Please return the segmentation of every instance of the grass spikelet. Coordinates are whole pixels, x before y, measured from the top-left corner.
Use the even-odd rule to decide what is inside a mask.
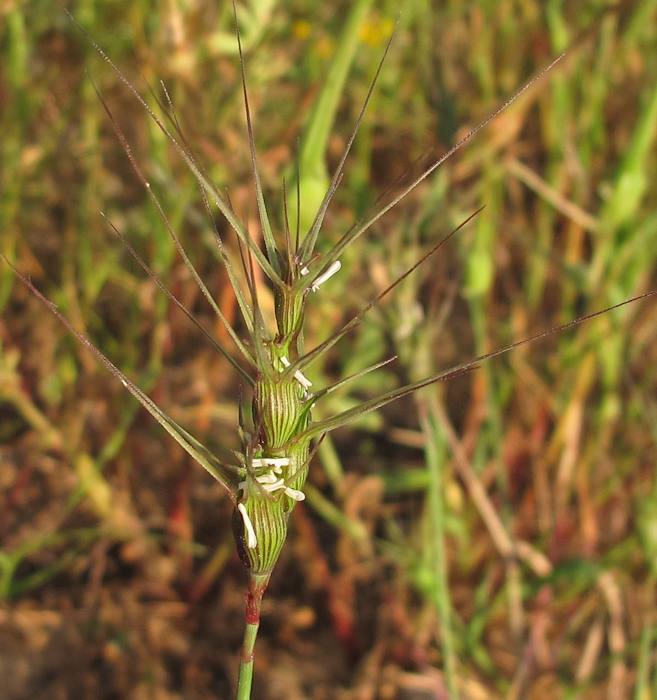
[[[248,85],[250,50],[262,37],[272,7],[239,10],[233,3],[236,45],[221,30],[209,44],[237,74],[243,109],[254,205],[244,208],[245,191],[227,193],[208,170],[183,129],[175,91],[164,83],[146,99],[95,40],[79,27],[139,109],[148,113],[151,142],[175,153],[194,180],[209,227],[197,211],[169,211],[158,168],[137,156],[127,122],[113,109],[101,83],[89,82],[156,221],[155,254],[128,233],[129,219],[102,213],[102,220],[165,303],[184,316],[222,362],[221,379],[230,367],[240,384],[233,444],[193,436],[208,416],[190,422],[162,406],[156,371],[137,380],[94,342],[88,309],[71,304],[71,270],[64,305],[50,301],[32,280],[36,270],[29,257],[18,262],[13,242],[0,255],[20,281],[168,432],[180,449],[204,468],[231,507],[230,526],[239,558],[247,573],[245,625],[235,697],[251,699],[263,597],[280,563],[292,521],[304,534],[308,561],[331,577],[330,569],[313,533],[304,501],[350,540],[345,570],[359,568],[367,551],[404,567],[438,622],[430,635],[443,675],[433,692],[458,698],[467,664],[494,677],[502,663],[477,635],[500,624],[491,600],[500,581],[508,600],[508,634],[520,659],[534,650],[524,597],[530,588],[557,590],[561,571],[598,589],[613,618],[614,659],[624,655],[618,585],[611,563],[588,568],[579,560],[572,575],[555,540],[552,558],[529,531],[519,535],[512,519],[516,483],[508,480],[502,445],[513,465],[530,461],[530,447],[520,449],[501,429],[503,412],[524,398],[494,376],[490,361],[531,344],[600,318],[609,326],[592,325],[595,341],[579,335],[566,354],[582,369],[548,414],[526,409],[530,435],[548,435],[550,422],[558,423],[541,459],[559,464],[552,504],[538,504],[542,536],[569,523],[550,514],[566,512],[575,487],[588,523],[582,534],[594,541],[590,499],[578,446],[583,431],[585,399],[596,390],[600,393],[599,433],[617,414],[625,340],[613,331],[629,305],[655,295],[645,271],[640,285],[630,284],[636,265],[623,243],[644,194],[647,154],[655,139],[655,96],[650,96],[633,133],[622,176],[598,219],[561,195],[513,155],[499,166],[578,227],[606,240],[586,257],[575,243],[563,275],[570,280],[588,280],[595,305],[584,304],[571,289],[567,311],[541,326],[527,320],[550,282],[540,264],[528,276],[513,329],[491,342],[488,315],[494,307],[494,245],[491,232],[502,201],[491,182],[482,206],[471,201],[436,236],[435,213],[448,196],[438,168],[518,100],[526,99],[549,70],[561,82],[565,53],[550,62],[508,100],[436,153],[431,148],[416,159],[404,157],[405,172],[391,177],[378,198],[350,180],[349,158],[359,162],[359,139],[373,140],[367,117],[404,24],[374,19],[363,28],[370,2],[353,3],[307,129],[314,143],[302,142],[297,164],[283,176],[281,206],[270,193],[272,150],[264,157],[255,147],[262,125]],[[102,470],[113,461],[135,418],[135,409],[124,412],[118,432],[97,455],[79,453],[15,382],[16,360],[9,352],[0,366],[2,399],[47,440],[47,447],[76,465],[81,497],[85,492],[104,528],[75,531],[75,548],[96,540],[100,551],[108,541],[147,541],[137,509],[115,496]],[[331,435],[355,422],[369,430],[384,406],[412,400],[420,418],[414,429],[398,432],[398,443],[423,451],[422,469],[398,469],[349,482]],[[468,614],[450,596],[450,538],[466,538],[467,518],[458,518],[462,490],[484,526],[500,575],[479,582]],[[468,248],[463,304],[472,323],[471,358],[441,366],[441,322],[458,301],[456,288],[448,293],[436,270],[455,245]],[[356,58],[359,38],[382,47],[349,134],[339,151],[328,143],[348,73]],[[358,656],[354,617],[356,577],[321,588],[338,637],[349,655]],[[207,278],[209,265],[188,241],[181,220],[205,230],[221,272],[221,301]],[[446,398],[448,379],[463,383],[487,410],[463,412],[458,429]],[[404,509],[383,502],[396,492],[422,495],[422,516],[412,518],[414,545],[402,526]],[[16,547],[0,560],[2,593],[8,597],[22,590],[13,583],[27,550]],[[189,588],[188,605],[200,599],[229,557],[220,550]],[[162,305],[150,352],[153,367],[162,365],[172,321]],[[419,191],[416,214],[401,213],[394,225],[401,233],[384,243],[369,239]],[[189,500],[187,476],[177,482],[181,495],[167,514],[168,533],[190,516],[180,504]],[[107,268],[88,276],[87,291],[131,278]],[[647,625],[641,636],[641,683],[645,686],[653,630]],[[649,495],[640,512],[642,551],[651,552]],[[335,497],[332,503],[309,474],[318,460]],[[366,297],[352,279],[366,269],[377,289]],[[361,193],[346,217],[339,199],[348,187]],[[336,323],[333,331],[319,330],[314,318],[327,309]],[[605,273],[613,275],[614,293],[597,298]],[[551,255],[546,237],[537,234],[539,259]],[[462,556],[474,572],[477,547],[467,546]],[[597,376],[591,343],[605,348]],[[353,339],[359,351],[339,355],[341,343]],[[62,563],[26,584],[26,588],[66,567]],[[616,666],[609,685],[618,691],[623,668]],[[513,688],[527,682],[519,661]],[[38,541],[37,550],[57,541],[56,533]],[[513,263],[508,263],[506,285],[513,287]],[[616,275],[610,263],[616,258],[625,271]],[[646,227],[641,240],[650,242],[653,229]],[[580,666],[575,679],[591,679]],[[198,315],[201,303],[214,317]],[[518,374],[531,374],[519,359]],[[171,26],[181,28],[172,8]],[[170,64],[184,73],[184,60]],[[139,366],[138,352],[126,365]],[[343,599],[334,598],[341,582]],[[560,401],[567,402],[560,422]]]

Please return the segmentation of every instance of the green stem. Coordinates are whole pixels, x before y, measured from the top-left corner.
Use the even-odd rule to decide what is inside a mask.
[[[243,642],[237,690],[237,700],[250,700],[251,696],[251,692],[254,662],[254,648],[259,626],[259,621],[254,624],[247,623]]]
[[[253,676],[254,658],[254,649],[260,622],[261,600],[269,580],[269,575],[260,575],[252,574],[246,599],[246,610],[245,615],[246,625],[241,655],[236,700],[250,700]]]
[[[425,392],[420,403],[422,411],[421,422],[423,431],[427,438],[425,452],[429,481],[428,498],[430,511],[433,551],[433,564],[435,585],[434,592],[434,601],[440,622],[442,650],[445,676],[450,699],[458,700],[459,696],[457,677],[457,658],[453,630],[453,615],[450,596],[445,539],[445,520],[446,516],[444,500],[445,478],[445,464],[446,460],[444,438],[436,419],[436,412],[432,404],[436,399],[436,395]]]

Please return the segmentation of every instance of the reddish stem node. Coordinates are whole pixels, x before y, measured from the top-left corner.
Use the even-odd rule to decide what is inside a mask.
[[[245,618],[247,624],[252,625],[259,625],[260,619],[261,601],[269,581],[269,576],[265,580],[259,579],[251,578],[249,584],[249,588],[245,596],[246,605]]]

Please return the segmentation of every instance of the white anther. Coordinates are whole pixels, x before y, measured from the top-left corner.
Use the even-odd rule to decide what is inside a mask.
[[[266,490],[270,490],[264,485],[272,484],[278,481],[280,479],[273,473],[268,473],[256,477],[256,481],[263,486]],[[248,483],[246,480],[238,483],[238,489],[243,490],[247,490]]]
[[[128,384],[126,380],[122,379],[121,380],[121,384],[122,382],[123,386],[127,388],[128,386]]]
[[[275,483],[278,479],[276,475],[272,473],[267,473],[269,474],[264,474],[255,478],[261,484],[271,484]]]
[[[263,484],[263,489],[269,493],[272,493],[282,488],[286,488],[284,479],[280,478],[281,479],[276,479],[272,482]]]
[[[296,501],[301,501],[305,499],[305,494],[299,490],[294,489],[286,485],[283,478],[272,483],[263,484],[263,489],[269,493],[272,493],[283,488],[286,495]]]
[[[266,474],[256,478],[256,479],[265,492],[272,493],[283,488],[286,495],[296,501],[301,501],[305,499],[305,495],[302,491],[286,486],[284,478],[277,479],[273,474]],[[243,504],[239,504],[238,509],[243,516],[248,537],[246,545],[252,548],[256,546],[255,534]],[[246,489],[247,481],[239,483],[238,488],[242,490]],[[253,540],[250,539],[249,532],[253,532]],[[252,541],[254,545],[248,544],[249,541]]]
[[[317,291],[320,286],[341,269],[341,261],[334,261],[324,273],[319,276],[311,286],[312,291]]]
[[[294,489],[290,487],[285,487],[285,494],[291,498],[296,501],[302,501],[305,499],[305,495],[302,491]]]
[[[310,271],[309,270],[306,265],[302,269],[301,267],[300,273],[303,277],[304,276],[308,275]]]
[[[297,370],[294,374],[294,377],[305,390],[312,386],[312,382],[309,381],[301,371]]]
[[[257,546],[257,540],[254,528],[252,523],[247,512],[245,505],[241,503],[236,506],[238,510],[242,516],[247,536],[246,546],[252,549]]]
[[[267,457],[262,458],[254,458],[252,461],[252,466],[255,468],[271,466],[275,472],[277,470],[281,467],[290,466],[290,459],[286,457],[279,458]]]
[[[294,373],[294,377],[305,390],[312,386],[312,381],[311,383],[299,369]],[[291,363],[289,361],[284,355],[279,358],[285,369],[289,367]]]

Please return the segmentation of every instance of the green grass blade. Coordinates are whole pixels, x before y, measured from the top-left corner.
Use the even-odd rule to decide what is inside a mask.
[[[346,79],[359,43],[359,32],[366,15],[372,4],[372,0],[358,0],[352,7],[337,50],[332,62],[330,70],[314,109],[309,128],[302,143],[300,158],[300,198],[301,206],[300,225],[303,232],[310,230],[326,193],[330,188],[325,158],[329,136],[331,132]]]
[[[434,584],[433,589],[433,601],[437,611],[440,623],[441,643],[446,678],[450,699],[458,700],[459,696],[457,684],[457,662],[452,620],[452,608],[448,577],[445,522],[445,476],[444,471],[446,459],[445,440],[428,403],[426,415],[420,420],[426,439],[424,450],[429,481],[427,499],[430,512],[431,534],[430,538]]]
[[[368,92],[342,156],[333,176],[301,249],[301,259],[306,262],[311,259],[324,218],[330,202],[341,180],[345,163],[365,114],[393,40],[393,35],[389,40],[369,88]],[[332,121],[328,125],[328,131],[323,132],[324,122],[328,118],[325,113],[318,110],[315,114],[316,119],[322,122],[317,128],[325,140],[321,154],[314,142],[308,141],[312,151],[308,158],[315,158],[313,162],[309,164],[311,171],[309,178],[314,187],[320,184],[321,180],[319,173],[320,168],[326,170],[325,161],[325,154],[329,133],[336,113],[329,115]],[[327,101],[335,97],[335,101],[331,102],[327,107],[337,110],[337,100],[336,85],[327,82],[323,90],[331,89]],[[347,36],[342,39],[349,42],[348,48],[352,47],[354,40],[348,25]],[[306,282],[309,286],[321,272],[319,269],[314,275],[309,276]],[[339,51],[335,60],[342,64],[344,58]],[[344,69],[343,83],[346,76],[349,64],[340,67]],[[318,107],[322,100],[323,92],[318,103]],[[349,57],[349,63],[353,58],[353,53]],[[343,88],[343,84],[339,84],[340,92]],[[314,121],[311,127],[311,133],[315,125]]]

